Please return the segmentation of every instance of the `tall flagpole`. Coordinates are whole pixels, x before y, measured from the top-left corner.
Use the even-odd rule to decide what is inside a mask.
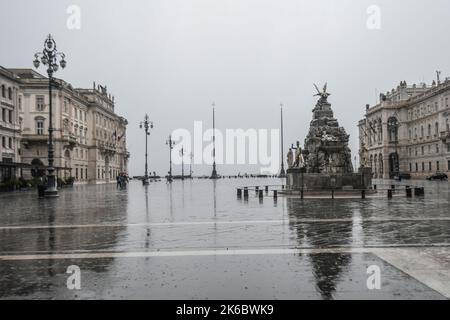
[[[284,178],[286,175],[284,167],[284,138],[283,119],[283,105],[281,102],[280,107],[280,112],[281,130],[281,166],[279,176],[280,178]]]
[[[218,179],[217,171],[216,171],[215,150],[215,104],[214,101],[212,105],[213,109],[213,147],[213,168],[212,173],[210,178],[213,179]]]

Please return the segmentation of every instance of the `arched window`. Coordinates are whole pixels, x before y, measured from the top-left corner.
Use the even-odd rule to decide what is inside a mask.
[[[437,121],[435,124],[435,134],[436,136],[439,135],[439,124]]]
[[[378,119],[377,129],[378,131],[378,140],[380,143],[383,139],[383,131],[381,119]]]
[[[63,122],[63,126],[64,134],[67,134],[65,135],[69,134],[69,123],[68,119],[64,119]]]
[[[396,117],[390,117],[387,124],[389,132],[389,141],[392,142],[397,142],[398,140],[398,131],[399,123]],[[423,127],[422,128],[423,130]]]
[[[384,173],[384,169],[383,162],[382,154],[380,153],[378,158],[379,162],[379,177],[382,178]]]
[[[374,166],[373,171],[376,179],[377,177],[378,179],[378,172],[377,168],[378,164],[378,155],[375,155],[374,158]]]
[[[10,86],[8,89],[8,99],[11,100],[12,100],[12,89]]]

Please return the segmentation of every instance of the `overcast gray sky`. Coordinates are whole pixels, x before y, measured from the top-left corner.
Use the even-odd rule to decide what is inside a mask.
[[[446,37],[450,27],[450,0],[421,1],[411,0],[396,1],[326,0],[141,0],[51,1],[1,0],[0,23],[0,65],[7,67],[32,67],[33,54],[42,48],[46,34],[52,33],[60,50],[67,54],[68,67],[56,75],[78,87],[92,87],[92,80],[105,85],[116,98],[116,111],[128,119],[128,146],[131,153],[130,174],[142,174],[144,136],[138,125],[146,111],[156,125],[149,139],[150,154],[150,170],[163,174],[168,171],[168,152],[165,142],[172,130],[179,128],[193,129],[193,120],[203,120],[211,126],[211,102],[216,101],[217,129],[236,128],[279,128],[279,102],[285,105],[285,146],[305,138],[315,102],[313,82],[322,85],[327,80],[335,115],[351,136],[352,155],[356,155],[358,142],[356,123],[363,116],[365,103],[375,104],[377,93],[388,91],[404,79],[409,83],[434,80],[437,69],[442,70],[442,78],[450,75],[450,43]],[[81,8],[81,30],[69,30],[66,26],[68,15],[65,10],[73,3]],[[377,5],[381,10],[381,30],[371,30],[366,27],[369,5]],[[258,167],[218,166],[219,173],[258,171]],[[194,166],[196,174],[211,173],[208,166]]]

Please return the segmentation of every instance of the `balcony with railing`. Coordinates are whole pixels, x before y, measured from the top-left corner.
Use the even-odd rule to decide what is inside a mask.
[[[7,129],[15,131],[20,131],[20,125],[18,124],[8,122],[0,120],[0,128],[3,129]]]
[[[106,142],[102,141],[97,141],[97,145],[101,153],[106,154],[112,155],[116,153],[117,151],[117,147],[115,143]]]

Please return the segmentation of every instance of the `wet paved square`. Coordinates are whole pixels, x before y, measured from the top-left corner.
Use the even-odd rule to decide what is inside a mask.
[[[63,190],[58,199],[38,199],[33,192],[0,194],[0,299],[94,299],[337,299],[443,299],[449,297],[450,261],[450,216],[449,212],[450,188],[447,182],[414,182],[425,186],[425,197],[405,197],[362,199],[313,199],[303,200],[293,197],[278,197],[277,201],[267,195],[261,203],[252,193],[249,200],[237,199],[235,187],[245,185],[267,185],[282,184],[279,179],[224,179],[219,181],[201,180],[176,181],[171,185],[157,181],[146,188],[133,181],[126,190],[117,190],[114,185],[80,186]],[[81,290],[70,290],[66,287],[67,269],[72,264],[81,268]],[[367,267],[375,265],[381,268],[381,289],[372,291],[367,288]]]

